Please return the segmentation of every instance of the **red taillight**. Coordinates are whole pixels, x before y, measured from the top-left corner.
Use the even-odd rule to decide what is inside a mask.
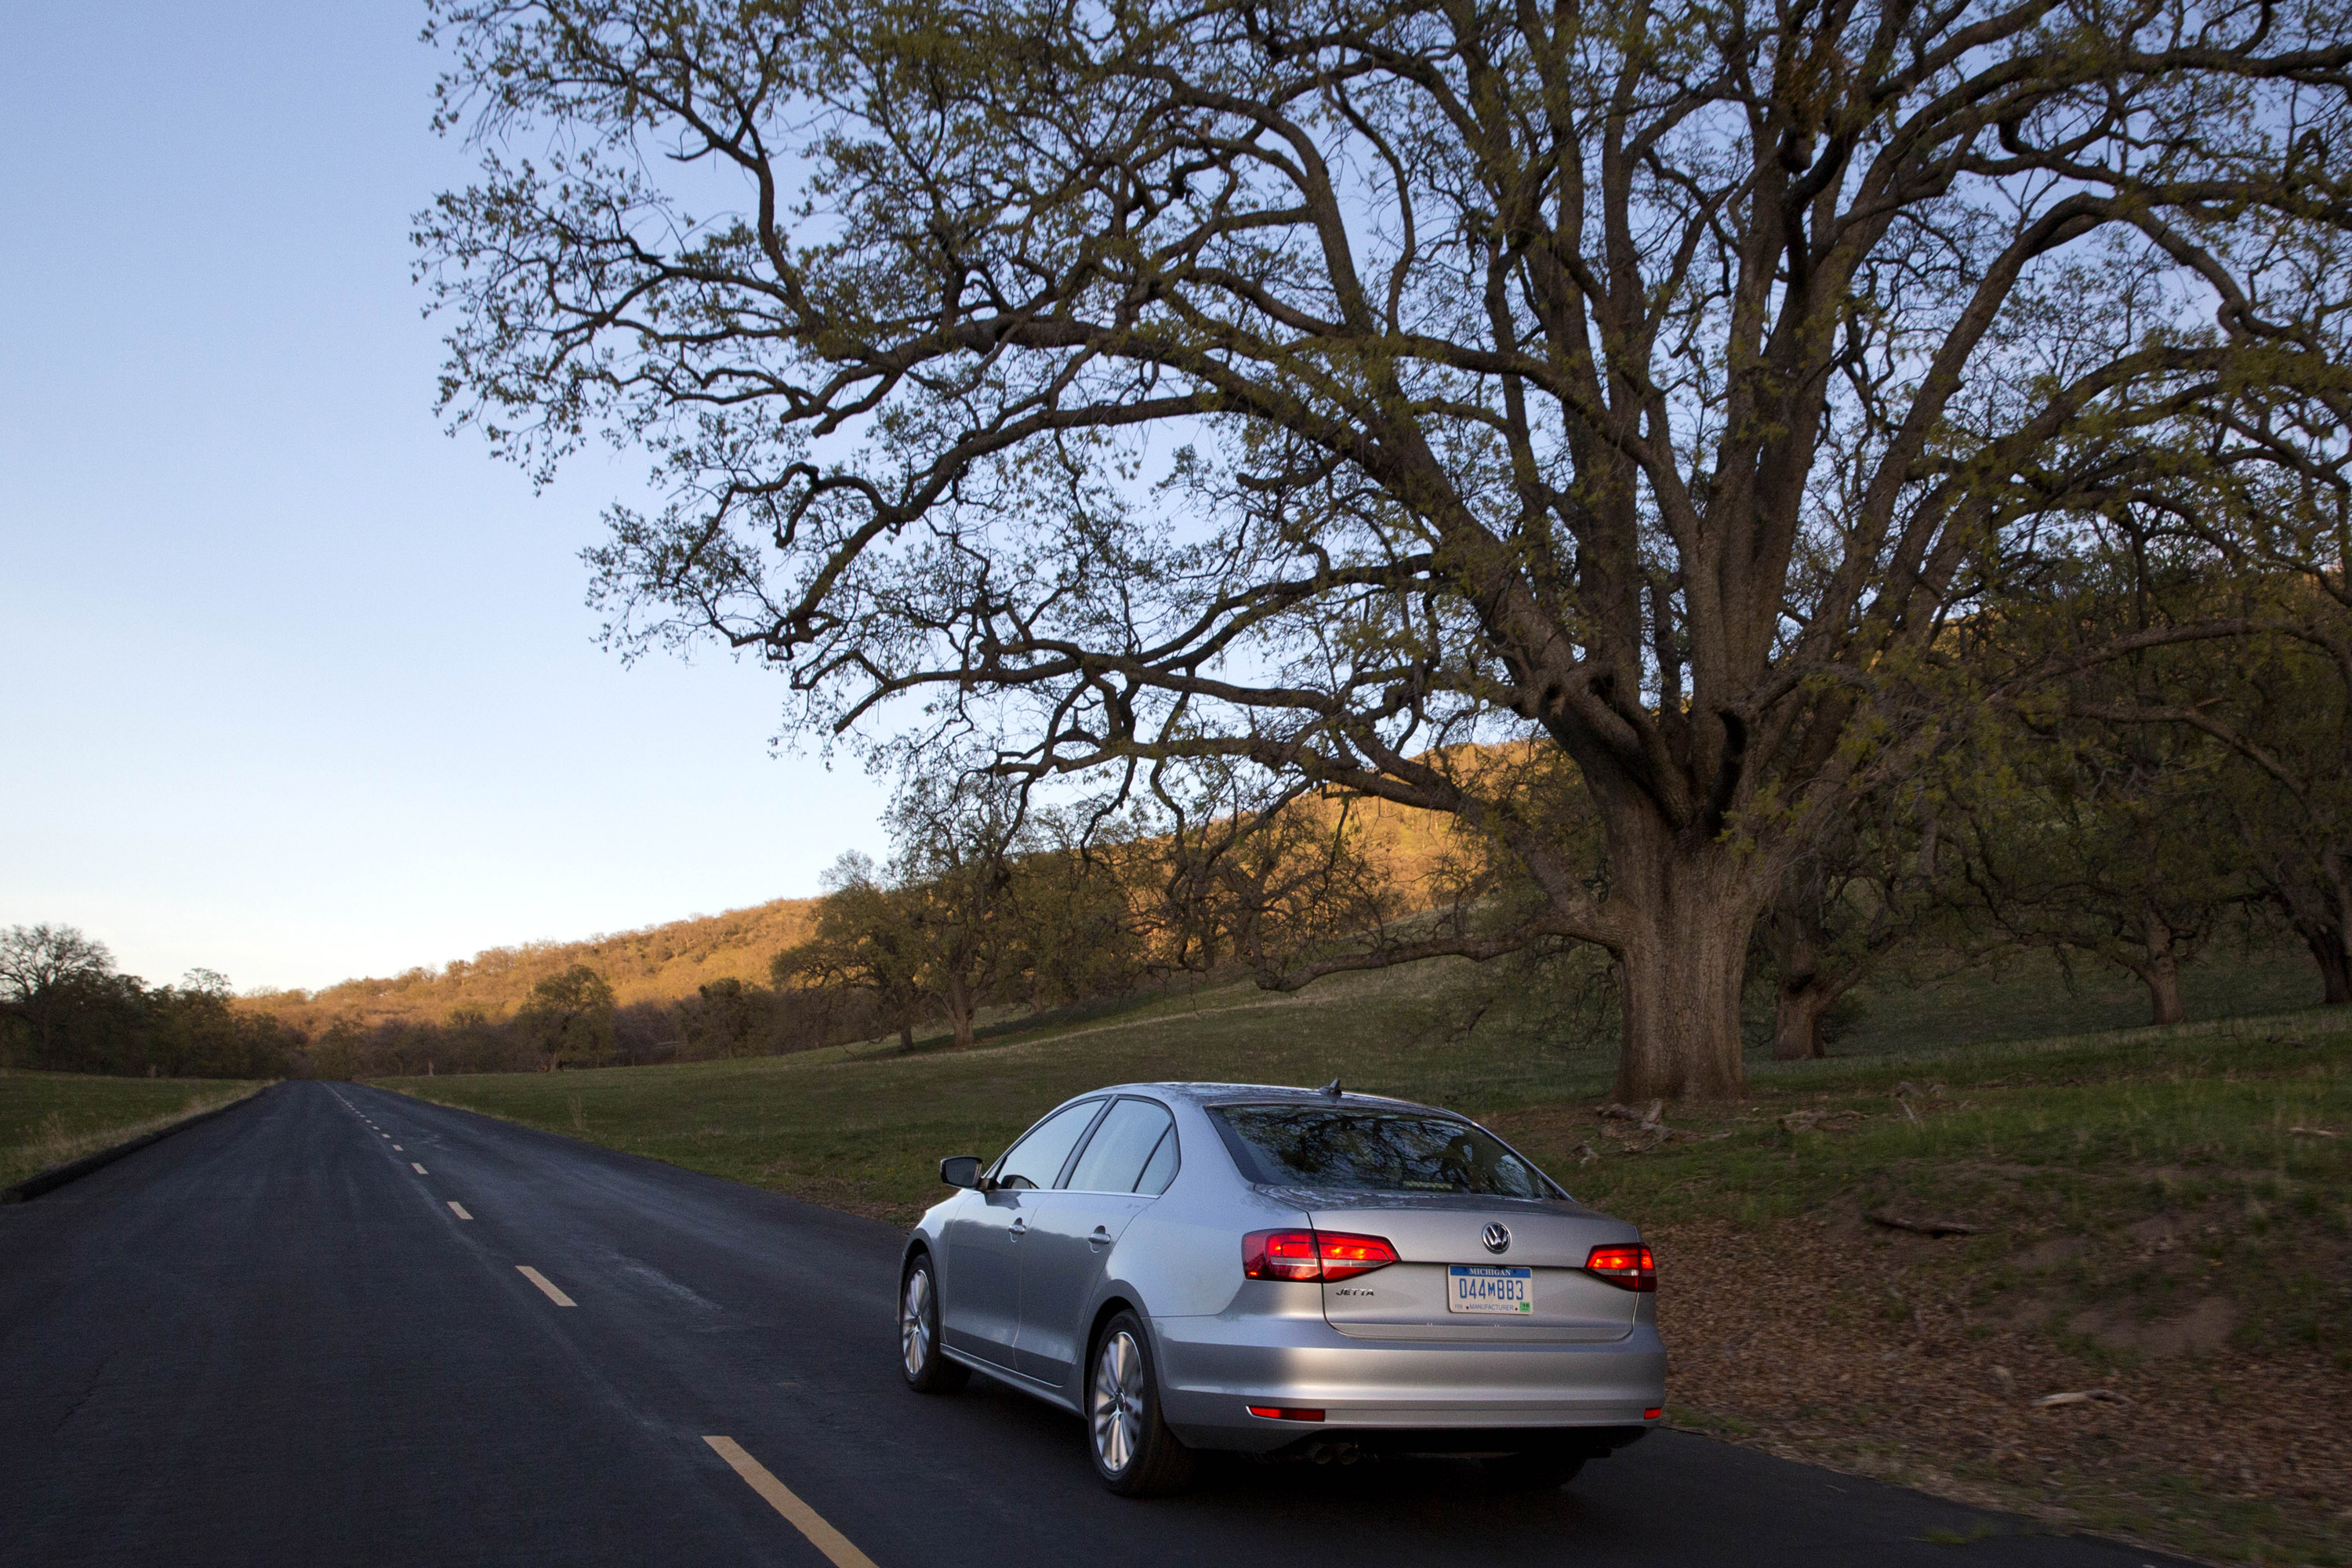
[[[1325,1412],[1321,1409],[1262,1405],[1245,1405],[1249,1414],[1262,1418],[1318,1423],[1325,1421]]]
[[[1656,1407],[1645,1408],[1643,1413],[1643,1416],[1645,1420],[1661,1418],[1663,1415],[1663,1407]]]
[[[1243,1238],[1243,1259],[1245,1278],[1304,1281],[1326,1281],[1342,1279],[1381,1268],[1399,1260],[1390,1242],[1377,1237],[1305,1230],[1251,1232]]]
[[[1654,1292],[1656,1289],[1656,1271],[1651,1249],[1641,1245],[1597,1247],[1591,1249],[1585,1266],[1586,1272],[1626,1289],[1642,1292]]]
[[[1322,1263],[1322,1277],[1326,1281],[1340,1279],[1379,1269],[1398,1261],[1398,1256],[1389,1241],[1374,1237],[1318,1231],[1316,1235]]]
[[[1319,1280],[1322,1275],[1312,1230],[1252,1232],[1243,1238],[1243,1256],[1245,1278],[1261,1279]]]

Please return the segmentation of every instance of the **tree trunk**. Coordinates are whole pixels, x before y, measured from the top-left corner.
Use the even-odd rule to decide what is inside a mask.
[[[2135,967],[2134,972],[2149,991],[2152,1005],[2152,1024],[2157,1026],[2176,1025],[2184,1021],[2185,1014],[2179,991],[2178,964],[2173,955],[2164,952],[2144,965]]]
[[[2312,954],[2322,977],[2325,1006],[2352,1004],[2352,886],[2348,886],[2335,858],[2323,855],[2317,885],[2290,874],[2293,868],[2273,863],[2263,869],[2269,897]]]
[[[1821,1028],[1824,1015],[1842,991],[1814,973],[1783,979],[1777,985],[1774,1060],[1816,1059],[1825,1056]]]
[[[946,1004],[952,1030],[954,1047],[967,1048],[974,1043],[974,1019],[976,1005],[971,987],[961,976],[950,976],[946,988]]]
[[[2344,931],[2307,929],[2302,933],[2321,973],[2324,989],[2323,1005],[2352,1005],[2352,952],[2347,952]]]
[[[1623,1040],[1614,1093],[1621,1101],[1736,1098],[1744,1087],[1739,1008],[1749,938],[1760,908],[1761,867],[1754,853],[1714,840],[1694,845],[1658,824],[1653,842],[1642,843],[1642,823],[1612,835],[1612,868],[1617,879],[1610,900],[1625,912],[1627,934],[1617,948],[1623,1008]]]
[[[914,1033],[911,1022],[908,1022],[901,1025],[898,1032],[903,1050],[911,1052],[914,1048]]]

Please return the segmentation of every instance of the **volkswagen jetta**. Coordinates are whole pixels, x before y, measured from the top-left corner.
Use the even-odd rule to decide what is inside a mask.
[[[1057,1106],[989,1166],[969,1154],[941,1161],[941,1178],[960,1190],[927,1213],[908,1237],[899,1299],[903,1373],[918,1392],[951,1392],[976,1370],[1084,1417],[1096,1471],[1115,1492],[1146,1494],[1181,1485],[1199,1449],[1346,1458],[1374,1452],[1473,1454],[1503,1483],[1551,1487],[1644,1432],[1662,1416],[1664,1352],[1654,1325],[1655,1265],[1636,1227],[1581,1205],[1527,1158],[1465,1116],[1402,1100],[1324,1089],[1161,1082],[1102,1089]]]

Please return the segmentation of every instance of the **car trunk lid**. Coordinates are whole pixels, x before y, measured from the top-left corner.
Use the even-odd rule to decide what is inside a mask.
[[[1381,1237],[1396,1249],[1398,1263],[1323,1286],[1325,1318],[1334,1328],[1353,1337],[1428,1341],[1537,1340],[1602,1342],[1623,1338],[1634,1328],[1640,1295],[1583,1271],[1593,1247],[1640,1240],[1636,1227],[1567,1203],[1511,1201],[1468,1195],[1415,1195],[1409,1199],[1325,1193],[1309,1211],[1317,1230]],[[1467,1270],[1459,1292],[1465,1305],[1484,1301],[1496,1310],[1457,1310],[1454,1270]],[[1500,1251],[1489,1245],[1490,1226],[1499,1227]]]

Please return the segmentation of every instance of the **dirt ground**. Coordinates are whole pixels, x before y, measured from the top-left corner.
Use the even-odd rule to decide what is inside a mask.
[[[2352,1374],[2316,1350],[2247,1352],[2231,1342],[2239,1314],[2230,1297],[2193,1280],[2168,1314],[2148,1319],[2122,1307],[2081,1307],[2055,1289],[2025,1289],[1975,1309],[1956,1242],[1890,1231],[1864,1220],[1858,1207],[1846,1214],[1746,1225],[1702,1219],[1652,1231],[1661,1269],[1660,1321],[1670,1349],[1669,1421],[1796,1458],[1910,1484],[1957,1500],[2226,1562],[2339,1563],[2352,1532]],[[2175,1221],[2138,1227],[2147,1262],[2210,1267],[2177,1243]],[[2081,1243],[2060,1237],[2018,1258],[2028,1268],[2062,1264]],[[2067,1393],[2088,1397],[2044,1405],[2036,1402]]]

